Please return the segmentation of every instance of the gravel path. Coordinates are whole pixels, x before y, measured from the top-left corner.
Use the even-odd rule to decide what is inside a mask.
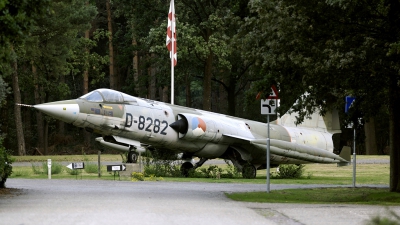
[[[70,225],[81,224],[200,224],[288,224],[292,225],[307,224],[365,224],[365,221],[376,215],[382,215],[385,211],[385,207],[375,206],[333,205],[274,204],[266,203],[245,203],[232,201],[225,196],[224,192],[236,192],[265,191],[265,185],[253,184],[207,183],[183,182],[138,182],[91,180],[53,180],[7,179],[7,187],[13,189],[12,194],[0,195],[0,224],[66,224]],[[318,187],[321,185],[271,185],[271,189],[304,188]],[[400,215],[400,207],[390,207],[396,212]]]

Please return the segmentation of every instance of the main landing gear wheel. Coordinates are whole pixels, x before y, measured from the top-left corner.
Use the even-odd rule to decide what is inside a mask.
[[[250,179],[254,179],[256,176],[256,170],[255,166],[250,164],[245,164],[247,165],[243,165],[242,172],[242,174],[243,178]]]
[[[128,154],[127,162],[130,163],[136,163],[138,158],[137,153],[133,151],[129,151]]]
[[[189,175],[190,170],[192,170],[194,166],[193,165],[191,162],[185,162],[181,165],[180,172],[181,170],[181,175],[184,177],[188,177]]]

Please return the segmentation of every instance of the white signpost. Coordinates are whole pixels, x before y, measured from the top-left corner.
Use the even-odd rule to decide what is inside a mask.
[[[47,160],[48,172],[48,179],[51,179],[51,170],[52,164],[51,159],[49,159]]]
[[[267,172],[266,170],[267,182],[267,193],[271,192],[270,191],[270,128],[269,115],[274,115],[276,114],[277,102],[279,98],[278,96],[278,92],[274,84],[271,88],[271,92],[267,99],[261,99],[261,114],[263,115],[267,115],[267,122],[268,126],[267,131],[268,129],[267,142],[267,147],[266,162]]]

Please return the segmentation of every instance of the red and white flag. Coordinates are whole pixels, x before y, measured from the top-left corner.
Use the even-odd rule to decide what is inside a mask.
[[[167,47],[170,52],[170,57],[172,62],[172,56],[173,54],[174,61],[174,67],[177,63],[177,49],[176,34],[176,30],[175,13],[174,0],[171,0],[168,17],[168,25],[167,30],[166,45]],[[173,47],[172,45],[173,43]]]

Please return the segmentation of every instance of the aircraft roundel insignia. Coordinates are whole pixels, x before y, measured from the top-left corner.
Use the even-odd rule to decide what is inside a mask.
[[[193,134],[196,136],[200,136],[204,134],[206,130],[206,124],[201,118],[195,117],[192,120],[192,126]]]

